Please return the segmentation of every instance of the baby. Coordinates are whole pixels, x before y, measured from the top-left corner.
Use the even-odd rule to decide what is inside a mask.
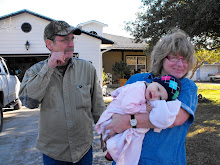
[[[154,78],[152,83],[147,83],[144,81],[139,81],[135,83],[126,85],[117,89],[110,94],[114,97],[112,101],[107,108],[103,113],[100,118],[95,127],[95,131],[100,134],[102,134],[103,141],[107,141],[107,148],[109,153],[106,154],[106,158],[109,159],[113,158],[116,162],[116,164],[134,165],[138,163],[140,156],[142,145],[142,143],[145,133],[149,131],[149,129],[143,128],[131,128],[127,130],[122,133],[116,135],[107,140],[109,130],[105,131],[104,127],[111,122],[111,118],[114,113],[123,114],[150,113],[149,117],[152,124],[159,129],[154,129],[155,132],[159,132],[163,129],[165,129],[172,125],[178,113],[180,108],[181,102],[176,99],[179,95],[181,88],[181,84],[179,80],[175,77],[171,75],[167,75]],[[130,151],[135,151],[135,154]]]

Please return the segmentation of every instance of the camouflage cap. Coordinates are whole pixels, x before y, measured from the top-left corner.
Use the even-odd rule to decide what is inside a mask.
[[[67,23],[64,21],[54,21],[50,22],[45,28],[44,33],[44,37],[45,41],[47,39],[52,39],[52,37],[57,36],[64,36],[68,35],[72,33],[76,35],[80,35],[81,34],[81,30],[79,28],[75,28],[71,26]]]

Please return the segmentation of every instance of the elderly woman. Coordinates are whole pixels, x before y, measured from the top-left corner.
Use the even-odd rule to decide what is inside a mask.
[[[174,76],[180,79],[182,85],[182,89],[178,98],[181,102],[181,107],[175,121],[171,127],[167,129],[162,130],[160,134],[155,132],[151,129],[145,136],[142,147],[142,150],[139,162],[139,165],[172,165],[170,164],[181,165],[186,164],[186,160],[185,139],[187,132],[190,126],[194,120],[194,114],[196,109],[197,103],[197,86],[192,80],[185,78],[187,74],[193,67],[195,63],[196,59],[193,45],[191,43],[188,37],[184,32],[179,30],[171,34],[166,36],[158,41],[151,54],[151,67],[152,73],[141,73],[133,75],[127,82],[126,84],[130,84],[139,81],[145,81],[150,83],[154,77],[169,74]],[[155,126],[151,123],[149,118],[149,114],[138,114],[130,115],[124,115],[114,114],[111,122],[105,129],[111,129],[110,136],[111,136],[117,133],[120,133],[127,129],[132,127],[143,128],[155,128]]]

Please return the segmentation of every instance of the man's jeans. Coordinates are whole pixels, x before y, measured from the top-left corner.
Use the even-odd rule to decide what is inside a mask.
[[[55,160],[43,154],[43,159],[44,165],[92,165],[93,156],[92,153],[92,146],[89,151],[85,154],[87,155],[84,155],[80,161],[76,163],[68,162],[63,161]]]

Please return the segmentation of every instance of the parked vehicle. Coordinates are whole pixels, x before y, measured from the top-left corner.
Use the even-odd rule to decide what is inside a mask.
[[[210,81],[214,82],[215,81],[219,81],[220,79],[220,73],[217,73],[213,74],[208,74],[209,78],[210,76]]]
[[[3,108],[13,107],[16,110],[21,108],[21,102],[19,99],[18,95],[20,88],[20,82],[17,76],[15,75],[10,75],[10,74],[4,59],[1,56],[0,59],[0,132],[1,132],[3,125]]]

